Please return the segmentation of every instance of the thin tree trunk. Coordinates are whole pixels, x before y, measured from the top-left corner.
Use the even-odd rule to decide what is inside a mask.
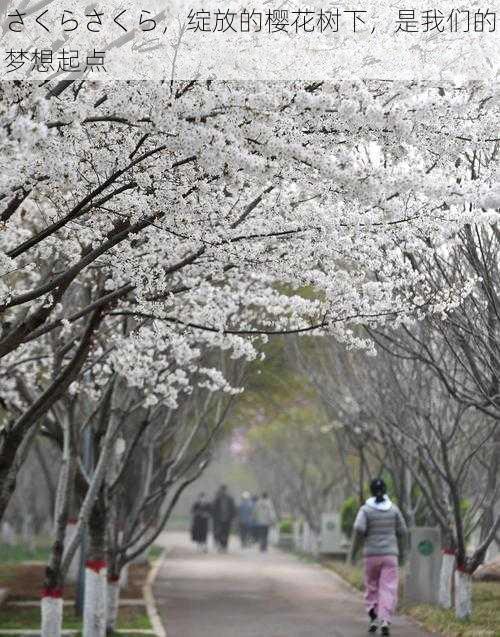
[[[0,450],[0,521],[1,521],[15,489],[17,476],[16,459],[17,453],[23,441],[24,435],[18,430],[15,429],[3,435],[3,439]]]
[[[116,627],[118,616],[120,594],[121,590],[120,577],[119,575],[113,575],[108,578],[107,595],[107,616],[106,620],[107,630],[108,633],[113,633]]]
[[[101,445],[101,449],[98,461],[93,474],[91,482],[88,486],[84,500],[80,508],[77,525],[78,530],[72,542],[68,544],[63,561],[63,572],[66,573],[77,549],[79,545],[79,535],[82,528],[90,518],[95,501],[99,496],[99,492],[102,486],[114,440],[120,423],[112,423],[106,432],[104,440]]]
[[[42,449],[40,443],[41,442],[36,438],[33,448],[38,461],[42,470],[46,485],[47,489],[47,494],[49,501],[50,514],[53,515],[55,514],[55,496],[56,488],[49,469]]]
[[[62,631],[63,615],[63,604],[62,589],[45,589],[43,592],[43,596],[41,602],[41,615],[42,619],[41,634],[42,637],[60,637]]]
[[[406,508],[406,512],[408,517],[407,522],[409,527],[413,527],[416,526],[415,514],[415,510],[412,503],[412,494],[413,482],[411,469],[405,465],[404,470],[404,487]]]
[[[465,620],[471,616],[472,610],[472,578],[470,574],[461,569],[457,569],[455,572],[455,614],[458,619]]]
[[[109,497],[109,490],[106,493],[106,500],[108,504],[107,517],[108,558],[108,574],[107,597],[107,612],[106,625],[108,634],[114,633],[118,617],[119,601],[121,589],[121,582],[119,558],[116,551],[119,534],[117,526],[117,516],[116,503],[114,499]],[[115,479],[116,474],[117,463],[112,461],[110,471]]]
[[[364,486],[365,474],[364,476],[365,462],[364,455],[362,447],[360,445],[359,450],[359,468],[358,485],[359,501],[361,507],[364,503]]]
[[[42,620],[42,637],[60,637],[62,629],[63,609],[63,589],[64,577],[62,569],[65,535],[69,511],[69,506],[75,469],[75,453],[71,441],[70,425],[66,424],[64,431],[64,444],[62,462],[60,470],[55,507],[54,532],[54,541],[49,562],[46,569],[46,574],[41,606]]]
[[[43,393],[24,413],[17,421],[7,428],[7,432],[2,433],[0,449],[0,520],[2,519],[15,487],[18,467],[16,461],[18,451],[31,428],[38,427],[43,417],[57,400],[64,394],[71,383],[78,375],[85,361],[92,342],[93,333],[97,330],[101,320],[101,311],[99,310],[93,313],[80,343],[71,361]]]
[[[88,521],[89,540],[88,557],[85,567],[85,596],[83,626],[83,637],[105,637],[106,631],[106,620],[107,606],[106,602],[107,590],[106,532],[106,509],[102,489],[94,504]]]
[[[107,588],[106,577],[106,564],[104,561],[92,562],[90,560],[86,562],[85,571],[85,592],[83,628],[82,637],[105,637],[106,633],[106,614],[107,610],[106,603]]]
[[[444,549],[443,552],[440,576],[438,599],[438,602],[440,606],[446,609],[451,609],[453,605],[453,580],[455,568],[455,551],[452,549]]]
[[[492,448],[492,453],[489,465],[488,474],[487,493],[493,494],[496,492],[498,480],[500,473],[500,423],[496,425],[494,436],[491,444]],[[481,526],[480,541],[482,542],[486,539],[495,520],[495,508],[493,503],[493,506],[488,506],[484,513]]]

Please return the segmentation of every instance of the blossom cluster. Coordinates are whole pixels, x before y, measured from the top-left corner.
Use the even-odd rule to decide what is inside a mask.
[[[366,346],[358,325],[411,321],[430,312],[447,313],[465,293],[450,286],[437,291],[412,266],[411,256],[448,248],[458,230],[468,223],[491,223],[498,215],[498,169],[496,154],[500,94],[494,85],[441,86],[348,80],[336,83],[257,83],[211,82],[135,83],[87,82],[64,89],[56,99],[47,94],[47,85],[3,83],[0,105],[0,182],[3,230],[0,236],[0,295],[2,334],[7,349],[10,336],[28,314],[45,317],[4,356],[0,374],[10,379],[5,400],[17,407],[24,399],[11,370],[16,369],[40,389],[61,362],[53,349],[55,335],[68,356],[96,302],[104,316],[90,360],[95,392],[113,372],[172,407],[193,385],[231,392],[238,391],[225,378],[213,352],[221,351],[238,360],[255,358],[261,341],[276,333],[333,333],[349,346]]]

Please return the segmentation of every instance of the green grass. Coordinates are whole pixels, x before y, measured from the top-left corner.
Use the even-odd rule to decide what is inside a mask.
[[[163,548],[159,546],[153,545],[150,549],[148,557],[149,557],[150,561],[154,561],[154,560],[158,559],[163,552]]]
[[[118,620],[118,629],[128,629],[132,630],[137,629],[151,629],[152,627],[147,614],[145,607],[132,607],[136,609],[135,610],[133,615],[131,614],[125,618],[123,616],[123,612],[125,609],[121,610]]]
[[[471,620],[467,622],[461,622],[455,618],[453,610],[449,611],[428,605],[421,605],[405,608],[405,612],[420,622],[427,628],[438,632],[446,637],[500,637],[500,583],[493,582],[485,583],[475,582],[473,586],[473,611]]]
[[[331,560],[327,561],[323,561],[322,564],[339,575],[343,579],[355,588],[361,591],[363,590],[363,575],[362,566],[359,564],[353,565],[347,562],[339,560]]]
[[[0,571],[0,587],[4,586],[8,587],[9,583],[16,577],[16,572],[15,563],[13,562],[9,564],[0,563],[1,570]]]
[[[38,629],[40,626],[40,611],[39,607],[20,607],[7,604],[2,607],[0,615],[0,630],[19,629]],[[121,608],[118,621],[118,628],[133,631],[139,629],[152,629],[145,608],[141,606]],[[80,617],[75,616],[74,609],[71,605],[64,608],[64,615],[63,628],[80,630],[82,625]]]
[[[36,545],[32,552],[28,546],[22,544],[14,546],[4,544],[0,544],[0,564],[8,564],[25,562],[30,561],[39,561],[46,562],[49,556],[50,548],[48,545]]]

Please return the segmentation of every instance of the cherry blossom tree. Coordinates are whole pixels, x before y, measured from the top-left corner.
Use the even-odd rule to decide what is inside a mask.
[[[63,608],[62,602],[64,581],[81,539],[81,531],[86,527],[89,540],[86,558],[86,592],[84,612],[84,634],[91,635],[104,633],[106,625],[106,606],[102,603],[106,597],[108,557],[112,555],[109,588],[110,600],[117,602],[119,590],[116,585],[122,568],[154,540],[165,524],[175,503],[184,489],[200,472],[204,465],[206,448],[210,443],[226,413],[225,408],[217,417],[217,425],[211,426],[209,438],[194,452],[192,448],[202,427],[206,427],[207,414],[199,415],[203,422],[188,420],[187,415],[168,418],[178,400],[189,405],[193,402],[193,392],[203,392],[208,402],[214,391],[213,381],[207,385],[205,367],[199,367],[198,379],[192,361],[181,380],[182,397],[175,395],[175,383],[165,383],[161,380],[175,356],[168,341],[156,348],[155,356],[147,360],[160,362],[156,367],[150,366],[147,374],[134,376],[132,384],[116,372],[116,354],[112,347],[120,348],[120,339],[112,344],[101,334],[87,364],[81,381],[70,388],[68,394],[52,406],[40,431],[61,449],[62,458],[54,519],[54,537],[51,555],[47,566],[42,603],[42,634],[52,637],[61,632]],[[154,471],[137,498],[129,525],[121,520],[123,533],[119,545],[112,549],[109,544],[113,535],[107,536],[107,531],[117,507],[110,505],[122,491],[122,482],[129,474],[128,464],[138,458],[147,466],[154,450],[170,448],[170,454],[154,455]],[[77,526],[70,538],[65,537],[72,503],[76,498]],[[141,524],[170,497],[170,504],[157,520],[157,526]],[[52,365],[62,365],[56,346],[50,357]],[[93,469],[85,465],[88,444],[95,464]],[[226,384],[220,396],[237,392]],[[25,372],[30,363],[18,365],[17,374]],[[123,455],[115,456],[115,449],[124,444]],[[209,363],[210,351],[202,356],[204,365]],[[144,346],[145,340],[136,339],[135,348]],[[183,369],[179,360],[175,371],[179,374]],[[193,390],[186,378],[198,383]],[[189,462],[185,456],[192,451],[194,456]]]
[[[15,486],[16,473],[46,416],[62,397],[75,394],[85,383],[82,373],[92,357],[92,375],[106,377],[106,364],[132,387],[141,388],[152,371],[157,386],[149,398],[175,409],[180,394],[194,384],[212,390],[232,390],[219,367],[203,365],[202,352],[219,349],[240,360],[256,357],[259,341],[275,333],[331,333],[350,346],[366,346],[357,325],[401,324],[408,319],[449,312],[467,296],[476,280],[430,282],[408,255],[433,255],[466,224],[491,222],[499,196],[495,163],[499,110],[497,88],[472,84],[464,87],[349,80],[342,82],[245,83],[214,81],[130,82],[2,83],[0,107],[0,371],[7,416],[0,432],[0,517]],[[21,401],[18,377],[8,370],[28,358],[33,383]],[[43,347],[46,338],[57,338],[59,348],[57,373],[48,375]],[[81,515],[89,515],[104,479],[104,469],[96,469]],[[93,352],[110,347],[109,362],[96,361]],[[115,426],[107,428],[104,449],[112,448]],[[164,346],[168,362],[157,359]]]
[[[78,355],[63,375],[69,385],[78,374],[90,336],[111,313],[157,318],[155,332],[160,339],[190,331],[198,338],[230,348],[252,347],[240,337],[264,331],[330,329],[346,340],[353,339],[351,323],[445,309],[457,297],[453,289],[430,290],[405,259],[406,252],[428,250],[429,241],[438,245],[466,221],[482,215],[479,208],[494,192],[494,170],[483,170],[479,179],[466,179],[461,158],[470,152],[491,152],[497,120],[496,95],[482,86],[461,89],[350,81],[338,84],[138,83],[117,84],[77,83],[47,100],[47,87],[4,83],[0,127],[2,138],[2,301],[1,357],[17,351],[65,321],[78,323],[92,315]],[[20,443],[35,420],[63,390],[62,377],[23,419],[4,428],[0,471],[7,476]],[[295,291],[306,284],[322,293],[308,300]],[[86,284],[89,272],[98,271],[101,279],[91,290]],[[72,308],[61,311],[62,299],[72,297]]]
[[[122,575],[130,563],[144,552],[154,542],[166,525],[174,508],[185,489],[200,476],[210,460],[215,444],[219,440],[222,426],[227,418],[233,399],[200,388],[184,398],[177,409],[166,409],[162,406],[148,409],[141,418],[142,435],[138,436],[134,425],[123,431],[123,456],[109,472],[105,487],[104,501],[107,505],[107,552],[108,556],[107,629],[112,631],[116,624]]]

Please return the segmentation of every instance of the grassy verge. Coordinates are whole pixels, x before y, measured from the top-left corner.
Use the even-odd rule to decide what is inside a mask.
[[[48,558],[50,549],[49,545],[37,544],[32,551],[27,545],[20,544],[13,546],[5,544],[0,544],[0,564],[12,564],[33,561],[41,561],[46,562]]]
[[[40,609],[36,607],[21,607],[7,604],[2,607],[0,615],[0,636],[2,630],[21,629],[38,629],[40,626]],[[151,625],[144,606],[128,606],[120,608],[117,628],[133,631],[139,629],[151,629]],[[63,628],[80,630],[82,626],[81,618],[76,616],[72,606],[68,606],[64,608],[64,615]]]
[[[322,565],[338,574],[343,579],[355,588],[361,591],[363,590],[363,574],[361,565],[357,564],[353,565],[344,561],[336,560],[322,561]]]
[[[447,637],[500,637],[500,583],[493,582],[485,583],[475,582],[473,586],[473,613],[470,622],[462,622],[456,619],[452,610],[448,611],[428,605],[421,605],[404,608],[405,612],[417,620],[430,630],[435,631]]]
[[[8,588],[10,593],[9,600],[39,600],[39,596],[44,573],[44,564],[26,564],[25,558],[27,554],[20,550],[11,552],[9,561],[0,565],[0,587],[4,586]],[[7,601],[0,610],[0,637],[6,635],[1,631],[30,629],[35,630],[40,629],[40,606],[19,606]],[[124,606],[120,608],[118,622],[118,629],[127,631],[125,637],[139,637],[137,630],[152,629],[145,607],[141,605],[135,606]],[[142,597],[142,588],[149,569],[148,565],[132,565],[129,574],[129,583],[127,589],[122,592],[122,597],[137,599]],[[63,629],[81,631],[81,618],[76,616],[72,604],[64,607],[64,614]],[[162,553],[162,549],[158,547],[152,547],[149,556],[150,563]],[[65,589],[65,599],[74,599],[74,585],[67,585]],[[28,561],[34,561],[33,553],[29,553]]]
[[[400,611],[416,620],[429,630],[445,637],[500,637],[500,583],[491,582],[487,583],[474,582],[473,587],[473,614],[470,622],[461,622],[455,618],[453,609],[449,611],[430,605],[417,605],[413,606],[403,605]],[[360,564],[353,565],[338,561],[324,561],[323,565],[333,571],[358,590],[363,590],[363,581],[362,568]]]
[[[163,547],[158,547],[160,546],[153,545],[150,549],[148,555],[148,559],[151,561],[158,559],[163,552]]]

